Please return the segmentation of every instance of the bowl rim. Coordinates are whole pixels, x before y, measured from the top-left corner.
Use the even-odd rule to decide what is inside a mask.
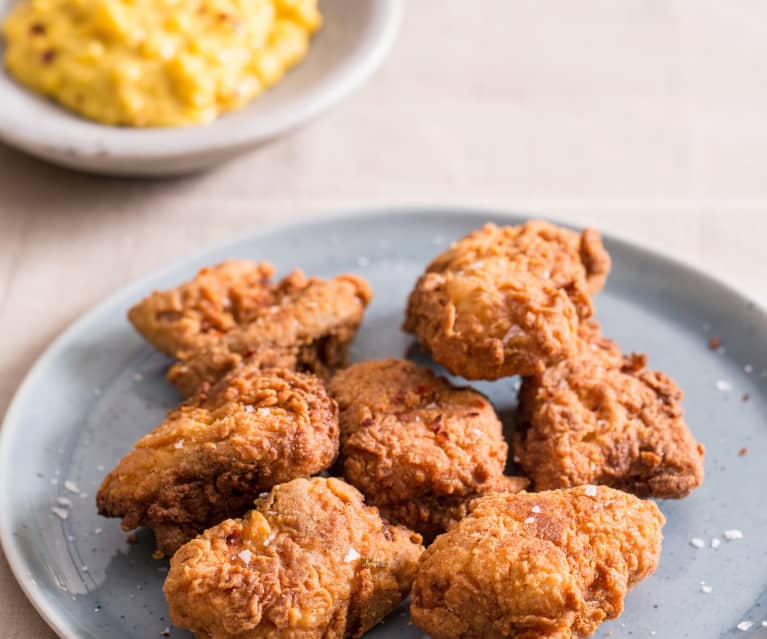
[[[381,64],[393,46],[401,21],[403,10],[403,0],[371,0],[371,16],[366,26],[366,31],[352,55],[343,59],[314,85],[291,100],[289,106],[263,116],[235,122],[222,118],[205,125],[182,127],[141,128],[115,127],[84,119],[75,127],[35,126],[21,108],[12,112],[0,108],[0,142],[36,155],[59,161],[68,155],[79,162],[109,161],[134,162],[149,158],[154,161],[168,160],[197,155],[234,154],[275,138],[311,120],[356,90]],[[6,76],[14,92],[32,93],[28,89],[18,84],[0,64],[0,73]],[[54,104],[55,109],[67,110]],[[33,93],[32,98],[43,99]]]

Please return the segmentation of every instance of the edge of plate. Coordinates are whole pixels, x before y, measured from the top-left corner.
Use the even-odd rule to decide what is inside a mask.
[[[69,337],[92,318],[117,299],[145,287],[144,281],[193,263],[207,254],[221,250],[239,241],[250,240],[300,227],[325,225],[352,219],[357,220],[388,216],[401,216],[412,215],[437,219],[448,217],[468,217],[497,219],[510,218],[545,219],[559,225],[571,228],[584,228],[549,215],[538,215],[493,208],[429,205],[403,205],[357,209],[351,208],[335,212],[308,216],[304,215],[286,222],[267,224],[212,244],[145,274],[103,299],[64,329],[49,345],[28,371],[13,395],[0,427],[0,545],[18,585],[35,609],[55,633],[63,639],[70,639],[77,636],[69,621],[57,612],[46,599],[46,590],[22,577],[27,564],[13,538],[5,513],[7,509],[6,488],[3,477],[8,446],[7,442],[18,427],[19,422],[15,414],[20,401],[34,384],[36,379],[65,346]],[[602,234],[605,239],[648,254],[677,268],[694,272],[747,304],[752,304],[767,322],[767,307],[762,301],[747,294],[725,277],[715,273],[693,259],[676,257],[643,241],[630,239],[620,233],[610,231]]]

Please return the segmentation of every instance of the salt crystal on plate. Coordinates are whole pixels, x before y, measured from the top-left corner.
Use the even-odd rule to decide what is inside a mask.
[[[249,565],[252,555],[251,551],[250,551],[246,549],[246,550],[241,551],[238,555],[239,558],[247,565]]]
[[[539,505],[534,505],[531,509],[532,512],[535,513],[540,513],[541,511],[541,509]]]
[[[753,622],[746,620],[744,620],[737,624],[737,629],[743,631],[747,631],[753,626]]]
[[[767,620],[763,620],[761,625],[763,626],[761,627],[767,628]]]
[[[65,497],[57,497],[56,501],[57,501],[58,505],[65,507],[70,507],[72,503],[71,500]]]
[[[597,495],[597,487],[594,485],[587,485],[585,488],[585,493],[587,496],[594,497]]]
[[[53,513],[61,519],[64,520],[68,519],[69,515],[69,511],[67,509],[58,507],[52,507],[51,510]]]
[[[701,584],[701,591],[705,594],[710,594],[713,590],[712,586],[711,586],[707,584],[703,584],[702,586]]]
[[[353,548],[350,548],[344,559],[344,563],[349,563],[354,561],[360,558],[361,555]]]
[[[731,529],[724,532],[725,538],[729,541],[743,539],[743,534],[741,530],[737,529]]]
[[[718,549],[719,548],[721,544],[721,540],[720,539],[715,537],[716,538],[712,538],[710,546],[714,549]]]
[[[732,390],[732,386],[728,381],[724,380],[718,380],[716,383],[716,388],[721,392],[728,392]]]
[[[696,538],[691,538],[689,544],[696,548],[703,548],[705,547],[705,543],[703,539],[695,537]]]
[[[182,438],[175,442],[174,447],[177,449],[182,449],[184,446],[184,439]]]
[[[525,525],[526,524],[530,524],[534,522],[535,520],[535,518],[533,517],[529,517],[524,520]]]
[[[75,482],[70,480],[66,480],[64,483],[65,488],[71,492],[74,493],[78,493],[80,492],[78,487],[76,483]]]

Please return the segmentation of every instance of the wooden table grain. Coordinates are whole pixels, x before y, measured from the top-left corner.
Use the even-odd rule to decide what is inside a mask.
[[[414,0],[408,3],[400,37],[387,63],[361,91],[307,128],[209,173],[165,181],[107,179],[61,170],[0,146],[0,414],[4,413],[22,376],[54,336],[96,302],[130,280],[204,245],[272,221],[360,207],[400,204],[440,204],[496,207],[554,216],[642,240],[718,273],[766,303],[765,242],[767,235],[767,40],[764,36],[767,5],[759,0],[725,3],[712,0],[538,2],[510,0]],[[0,556],[0,637],[53,637],[21,593]]]

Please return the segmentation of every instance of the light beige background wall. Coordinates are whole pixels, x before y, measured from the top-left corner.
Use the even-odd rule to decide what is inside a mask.
[[[305,129],[209,174],[163,182],[111,180],[66,172],[0,147],[0,414],[4,412],[22,375],[53,337],[91,305],[130,280],[199,247],[269,221],[349,207],[407,203],[494,206],[551,215],[632,236],[708,266],[767,302],[765,243],[767,232],[767,3],[756,0],[729,3],[712,0],[548,0],[481,0],[409,0],[401,35],[390,59],[363,91]],[[21,594],[0,557],[0,637],[53,637]]]

